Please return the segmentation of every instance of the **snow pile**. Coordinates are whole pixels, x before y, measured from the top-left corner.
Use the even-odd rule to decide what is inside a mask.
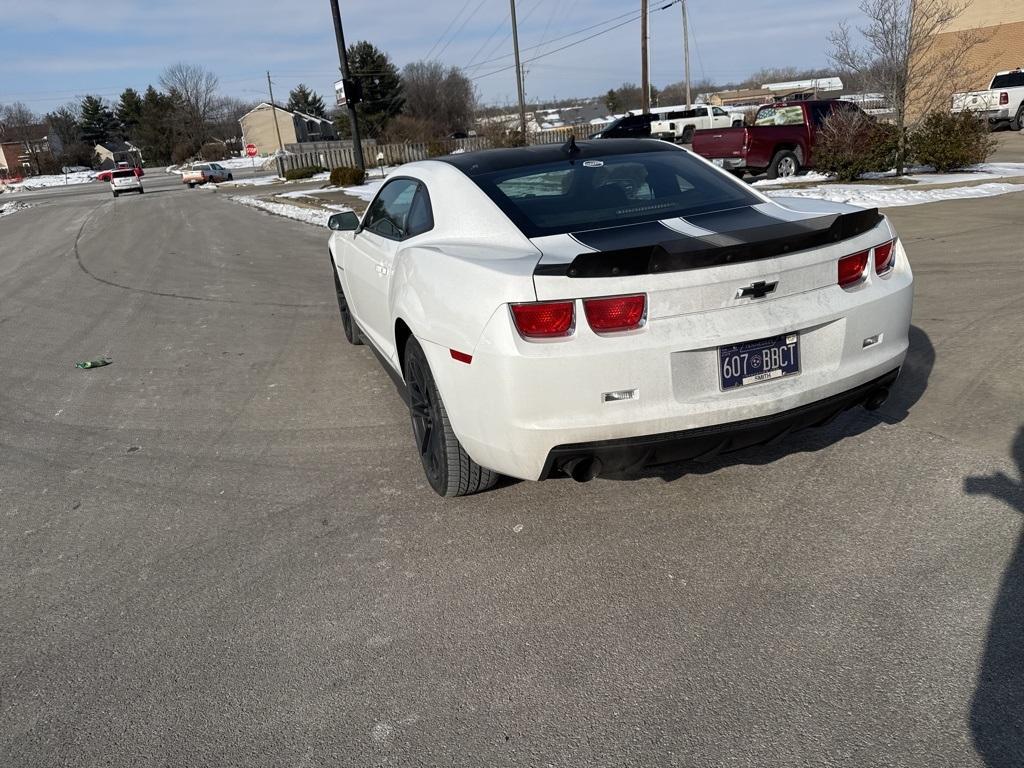
[[[326,227],[328,220],[333,213],[350,209],[344,206],[330,206],[331,210],[319,210],[281,203],[271,202],[254,197],[234,196],[232,200],[241,204],[260,209],[270,213],[317,226]]]
[[[211,189],[215,191],[219,188],[216,183],[211,182],[207,182],[198,186],[198,188],[203,189]]]
[[[751,185],[760,188],[786,186],[794,184],[799,184],[811,182],[816,183],[825,182],[832,178],[828,175],[814,171],[809,171],[798,176],[783,178],[778,178],[773,180],[767,179],[762,179],[751,183]]]
[[[237,178],[229,182],[223,182],[223,185],[232,187],[255,186],[263,186],[278,183],[283,180],[276,175],[267,175],[265,176],[258,176],[246,178]]]
[[[949,200],[988,197],[1024,191],[1024,185],[1005,183],[987,183],[979,185],[936,189],[881,185],[854,185],[832,184],[800,189],[767,190],[766,194],[775,197],[805,197],[850,204],[866,208],[907,206]]]
[[[0,204],[0,217],[10,215],[18,211],[31,207],[29,204],[16,201]]]
[[[358,186],[340,187],[331,187],[323,191],[340,191],[369,203],[386,180],[378,178]]]
[[[935,173],[933,168],[926,166],[911,167],[908,174],[897,176],[895,169],[885,172],[873,172],[862,174],[861,179],[870,180],[898,180],[915,182],[919,184],[947,184],[986,181],[1024,176],[1024,163],[1008,163],[986,163],[970,166],[955,172],[945,173]],[[817,183],[830,180],[828,175],[813,171],[798,176],[772,180],[764,179],[753,182],[753,186],[761,188],[786,186],[811,182]]]

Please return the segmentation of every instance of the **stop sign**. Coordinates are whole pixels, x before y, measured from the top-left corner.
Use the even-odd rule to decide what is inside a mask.
[[[245,152],[248,157],[254,157],[259,153],[255,144],[250,143],[245,146]]]

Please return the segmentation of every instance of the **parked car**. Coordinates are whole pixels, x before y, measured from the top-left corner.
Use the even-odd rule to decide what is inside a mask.
[[[595,133],[590,135],[590,139],[629,138],[645,138],[651,136],[651,123],[661,117],[656,114],[640,114],[638,115],[627,115],[614,121],[606,127]]]
[[[134,172],[134,169],[118,169],[111,171],[110,185],[114,198],[118,197],[121,193],[128,192],[137,192],[143,195],[144,189],[140,176]]]
[[[652,122],[650,126],[651,134],[653,138],[688,144],[690,143],[696,130],[743,126],[743,116],[735,116],[716,106],[699,105],[687,109],[669,113],[666,117]]]
[[[826,117],[835,110],[861,111],[857,105],[840,100],[811,100],[794,102],[784,102],[760,107],[751,126],[697,131],[693,136],[692,149],[715,164],[742,176],[746,172],[757,174],[766,173],[769,179],[795,176],[802,170],[813,167],[813,151],[817,133]]]
[[[1024,125],[1024,70],[1019,69],[999,72],[992,79],[988,90],[957,93],[953,94],[951,111],[955,113],[967,111],[975,114],[989,123],[990,129],[1006,124],[1013,130],[1021,130]]]
[[[579,480],[756,445],[828,420],[851,406],[879,407],[896,380],[908,348],[913,278],[906,254],[890,222],[879,211],[817,200],[767,197],[682,148],[649,140],[606,140],[450,155],[404,165],[385,182],[361,219],[349,210],[331,217],[329,248],[343,331],[349,343],[369,342],[408,395],[414,439],[429,485],[442,496],[464,495],[489,488],[501,474],[533,481],[562,473]]]
[[[233,175],[230,171],[219,164],[211,162],[196,164],[182,173],[182,182],[190,188],[207,183],[215,183],[233,180]]]

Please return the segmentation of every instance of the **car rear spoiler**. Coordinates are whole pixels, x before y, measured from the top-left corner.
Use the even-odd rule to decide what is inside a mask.
[[[855,237],[871,230],[882,221],[882,215],[875,208],[840,214],[834,214],[778,223],[699,236],[686,235],[681,233],[648,245],[580,254],[569,264],[537,264],[534,274],[578,278],[616,277],[691,270],[765,259],[831,244]]]

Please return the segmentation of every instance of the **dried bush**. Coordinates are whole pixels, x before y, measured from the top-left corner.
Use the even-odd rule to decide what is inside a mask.
[[[202,145],[200,149],[200,155],[204,161],[218,161],[227,159],[229,156],[226,146],[222,143],[216,142],[209,142]]]
[[[330,174],[330,181],[333,186],[357,186],[365,183],[366,174],[363,170],[356,168],[343,166],[333,169]]]
[[[814,149],[814,166],[816,170],[835,175],[839,181],[853,181],[866,172],[884,172],[893,168],[896,160],[899,132],[894,125],[877,121],[859,111],[836,110],[827,117],[818,132]]]
[[[292,169],[285,171],[284,178],[290,181],[307,179],[318,173],[324,172],[327,169],[317,166],[309,166]]]
[[[990,135],[986,124],[968,112],[953,114],[946,112],[932,112],[911,131],[909,138],[910,155],[916,163],[934,167],[937,172],[942,172],[984,162],[995,150],[995,141]]]

